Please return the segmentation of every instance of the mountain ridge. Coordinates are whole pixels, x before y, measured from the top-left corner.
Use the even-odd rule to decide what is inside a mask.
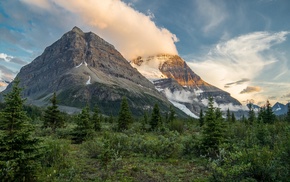
[[[148,79],[152,81],[157,89],[165,94],[169,100],[183,104],[190,110],[194,113],[197,114],[207,106],[203,103],[210,97],[213,97],[218,105],[222,104],[225,105],[230,104],[233,106],[241,106],[240,102],[234,98],[230,96],[230,94],[206,82],[199,76],[195,73],[191,69],[181,57],[177,55],[162,54],[154,56],[150,56],[146,58],[139,57],[131,61],[131,65],[137,69]],[[153,75],[146,72],[146,68],[147,70],[149,66],[155,74]],[[178,100],[178,94],[183,98]],[[175,98],[171,97],[175,95]]]
[[[17,76],[20,80],[20,86],[24,88],[22,96],[26,97],[28,102],[37,105],[46,105],[52,93],[56,91],[59,104],[67,107],[80,108],[88,104],[92,107],[96,106],[100,107],[101,111],[106,114],[118,114],[116,109],[119,105],[123,96],[126,96],[135,113],[139,115],[143,114],[143,111],[151,108],[155,103],[159,104],[161,109],[165,110],[169,108],[170,104],[164,95],[156,90],[153,84],[149,81],[135,69],[129,63],[113,46],[95,34],[91,32],[84,33],[81,29],[75,26],[72,30],[66,33],[58,40],[46,48],[42,54],[36,58],[29,64],[21,68]],[[10,83],[3,93],[6,93],[12,88]]]

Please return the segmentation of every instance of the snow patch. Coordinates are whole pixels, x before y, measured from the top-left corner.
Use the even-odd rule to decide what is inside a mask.
[[[162,78],[168,78],[159,70],[159,66],[163,64],[166,60],[160,59],[159,59],[156,57],[151,57],[144,59],[144,60],[140,66],[131,62],[131,66],[135,68],[145,77],[152,82],[154,80]]]
[[[82,62],[77,66],[74,68],[78,68],[84,63]]]
[[[87,82],[86,81],[86,85],[92,84],[91,83],[91,76],[89,76],[89,78]]]
[[[178,108],[182,111],[189,116],[194,117],[192,118],[197,118],[198,120],[199,117],[193,113],[183,104],[170,100],[169,100],[174,106]]]

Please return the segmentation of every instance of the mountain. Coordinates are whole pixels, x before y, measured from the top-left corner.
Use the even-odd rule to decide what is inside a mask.
[[[288,109],[288,105],[285,105],[281,103],[278,102],[274,104],[272,108],[272,112],[273,111],[275,115],[283,115],[287,113]]]
[[[98,106],[103,113],[117,115],[120,103],[123,96],[127,97],[130,106],[134,115],[142,115],[144,110],[148,110],[157,102],[162,110],[169,109],[170,103],[163,94],[158,92],[152,83],[136,70],[130,64],[113,46],[92,32],[85,33],[76,26],[72,30],[66,33],[58,40],[44,50],[44,52],[30,63],[22,68],[16,77],[20,79],[20,86],[24,88],[23,95],[29,103],[37,105],[46,105],[54,92],[57,92],[57,98],[62,108],[70,111],[84,107],[87,103],[91,107]],[[10,83],[4,93],[8,92],[12,88]]]
[[[163,55],[152,56],[146,57],[148,58],[139,57],[131,61],[131,65],[137,69],[142,74],[147,78],[153,82],[155,86],[160,92],[164,93],[167,97],[173,104],[178,103],[183,105],[187,107],[192,113],[196,114],[207,105],[207,99],[212,96],[220,107],[230,107],[241,106],[241,103],[237,100],[230,96],[230,94],[202,80],[200,76],[193,72],[183,59],[176,55],[161,54]]]

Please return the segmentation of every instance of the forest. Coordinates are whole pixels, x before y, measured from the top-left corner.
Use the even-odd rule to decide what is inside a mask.
[[[284,116],[274,116],[269,102],[256,113],[250,105],[248,116],[236,119],[234,114],[228,111],[224,113],[213,105],[214,100],[210,97],[208,106],[205,111],[200,111],[200,119],[178,119],[172,106],[167,113],[162,113],[156,103],[151,111],[145,112],[143,117],[134,118],[125,96],[121,102],[118,116],[104,116],[97,108],[84,107],[80,113],[71,115],[61,112],[58,107],[56,94],[51,98],[49,107],[43,108],[25,104],[25,99],[21,99],[21,89],[18,85],[20,81],[15,81],[11,92],[4,96],[4,101],[0,106],[0,181],[39,181],[43,182],[78,181],[227,181],[241,181],[245,182],[264,181],[289,181],[290,177],[290,111]]]

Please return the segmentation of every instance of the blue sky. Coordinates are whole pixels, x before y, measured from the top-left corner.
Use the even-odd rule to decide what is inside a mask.
[[[290,0],[184,0],[180,1],[164,0],[82,0],[71,0],[69,4],[64,0],[5,0],[0,2],[0,78],[5,79],[11,79],[23,65],[28,63],[43,52],[44,48],[51,44],[76,25],[85,31],[93,31],[114,45],[128,60],[138,55],[145,56],[162,53],[178,54],[187,62],[190,67],[206,81],[230,93],[244,104],[247,100],[254,99],[256,104],[261,104],[269,99],[271,103],[278,101],[285,103],[290,99],[290,39]]]

